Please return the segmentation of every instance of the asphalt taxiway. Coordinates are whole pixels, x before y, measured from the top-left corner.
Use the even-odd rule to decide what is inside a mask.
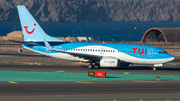
[[[180,82],[158,81],[149,81],[144,82],[140,81],[126,81],[122,82],[88,82],[90,83],[84,82],[23,82],[13,83],[1,82],[0,85],[0,100],[3,101],[34,101],[34,100],[39,101],[55,101],[53,100],[60,101],[65,101],[69,100],[78,101],[93,101],[91,100],[98,101],[150,101],[159,101],[176,100],[178,101],[180,97],[180,88],[179,86]]]
[[[55,82],[49,81],[51,82],[27,81],[14,81],[14,79],[7,81],[1,81],[0,84],[0,101],[30,101],[34,100],[39,101],[51,101],[58,100],[56,101],[62,100],[66,101],[70,100],[77,101],[121,101],[150,101],[155,100],[153,101],[180,100],[180,79],[172,79],[156,80],[154,77],[154,80],[135,80],[117,81],[113,80],[107,81],[65,81]],[[51,62],[58,62],[58,60],[56,59],[34,53],[16,53],[0,52],[1,61],[11,61],[7,63],[0,63],[0,71],[10,71],[14,72],[19,71],[27,73],[28,72],[51,72],[53,73],[58,71],[61,72],[86,73],[90,71],[103,71],[107,73],[118,74],[126,74],[127,76],[132,74],[153,75],[171,75],[180,76],[180,58],[177,58],[173,61],[169,63],[165,66],[157,68],[154,72],[150,66],[134,66],[118,68],[103,68],[88,70],[85,64],[72,64],[68,61],[62,61],[55,65],[48,65],[44,64],[40,65],[17,64],[12,61],[24,61],[29,62],[38,61],[44,62],[42,61]],[[0,75],[0,80],[2,79],[2,72]]]

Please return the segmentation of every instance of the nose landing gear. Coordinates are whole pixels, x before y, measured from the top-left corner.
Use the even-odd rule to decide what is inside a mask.
[[[162,64],[154,64],[153,69],[155,71],[156,71],[156,67],[160,67],[164,65]]]

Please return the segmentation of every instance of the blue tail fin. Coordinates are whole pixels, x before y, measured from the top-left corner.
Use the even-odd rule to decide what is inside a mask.
[[[20,19],[22,29],[24,37],[24,41],[30,41],[35,42],[44,41],[45,38],[47,41],[58,42],[56,41],[61,42],[64,40],[60,40],[52,37],[46,34],[40,26],[29,12],[26,8],[26,7],[22,5],[19,5],[17,6]]]
[[[87,36],[86,38],[88,43],[92,43],[91,42]]]

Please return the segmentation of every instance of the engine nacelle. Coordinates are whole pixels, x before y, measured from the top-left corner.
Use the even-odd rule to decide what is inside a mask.
[[[105,57],[101,59],[100,62],[100,67],[116,67],[120,66],[120,60],[116,58],[110,57]]]

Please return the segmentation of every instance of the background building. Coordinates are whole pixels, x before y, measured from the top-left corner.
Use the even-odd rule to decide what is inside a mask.
[[[141,42],[166,42],[164,43],[171,42],[180,42],[180,28],[152,28],[148,30],[147,30],[143,36]]]

